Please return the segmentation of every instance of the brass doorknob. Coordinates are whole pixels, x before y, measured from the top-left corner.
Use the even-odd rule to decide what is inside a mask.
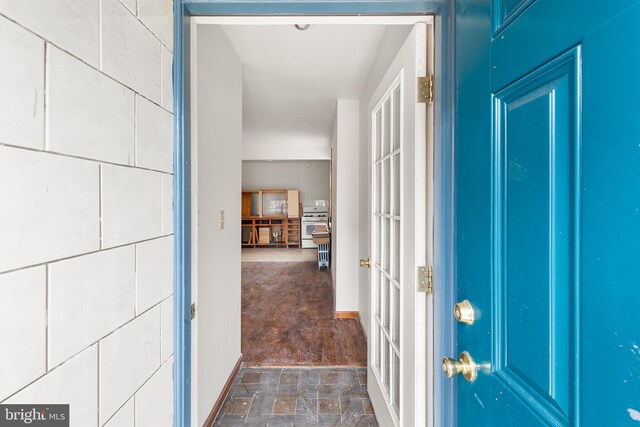
[[[442,361],[442,367],[445,375],[450,378],[462,373],[463,377],[469,382],[473,382],[477,377],[478,367],[468,352],[464,351],[460,355],[459,361],[445,357]]]
[[[468,300],[464,300],[460,302],[455,304],[454,309],[454,314],[457,321],[468,325],[472,325],[475,320],[475,312],[473,307]]]
[[[366,267],[370,268],[371,267],[371,263],[370,258],[366,258],[368,259],[360,259],[360,267]]]

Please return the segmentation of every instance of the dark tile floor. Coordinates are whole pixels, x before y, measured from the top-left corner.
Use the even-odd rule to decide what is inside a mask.
[[[214,424],[220,427],[237,426],[378,426],[366,389],[366,368],[241,368]]]
[[[365,336],[358,319],[335,319],[331,271],[319,271],[316,262],[242,262],[242,346],[243,362],[248,366],[366,366],[367,349]]]

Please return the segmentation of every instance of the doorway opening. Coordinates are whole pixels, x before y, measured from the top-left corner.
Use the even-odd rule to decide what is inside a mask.
[[[193,18],[191,27],[192,295],[197,315],[192,323],[192,421],[200,426],[216,414],[220,422],[266,416],[273,422],[280,414],[309,422],[352,422],[357,416],[372,424],[393,425],[427,421],[432,341],[428,296],[413,297],[416,263],[427,265],[433,255],[433,237],[426,228],[429,213],[427,163],[432,160],[433,111],[426,105],[415,107],[418,81],[433,65],[433,22],[430,16],[362,18]],[[303,392],[291,402],[267,392]],[[417,334],[422,334],[419,345],[400,351]],[[336,386],[354,380],[349,395]],[[406,203],[416,205],[413,213],[399,211]],[[317,371],[308,366],[345,369]],[[251,397],[235,395],[252,389]],[[316,243],[308,223],[317,231]],[[326,265],[320,252],[326,247]],[[423,130],[415,125],[421,116]],[[335,384],[338,395],[328,391]],[[410,365],[404,366],[406,352]]]

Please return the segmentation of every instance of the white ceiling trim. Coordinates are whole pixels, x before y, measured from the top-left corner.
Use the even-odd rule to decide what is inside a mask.
[[[300,16],[244,16],[240,17],[222,16],[198,16],[190,18],[192,23],[203,25],[279,25],[312,24],[331,24],[340,25],[344,24],[355,25],[411,25],[421,22],[429,24],[433,24],[434,17],[431,15],[398,16],[308,16],[298,15]]]

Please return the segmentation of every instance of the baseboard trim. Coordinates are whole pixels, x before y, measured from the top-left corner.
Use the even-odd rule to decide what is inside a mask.
[[[336,311],[335,316],[335,318],[344,319],[358,319],[359,315],[359,311]]]
[[[240,357],[231,373],[231,374],[224,386],[220,395],[212,408],[212,409],[203,426],[204,427],[212,427],[215,420],[226,398],[229,393],[241,366],[243,356],[241,354]]]

